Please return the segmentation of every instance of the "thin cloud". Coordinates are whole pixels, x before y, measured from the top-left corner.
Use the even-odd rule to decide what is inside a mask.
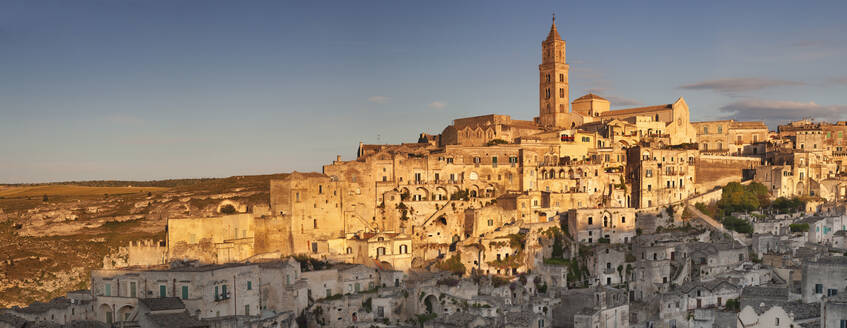
[[[390,98],[385,96],[372,96],[368,98],[369,103],[370,102],[380,104],[385,104],[389,102]]]
[[[698,90],[709,90],[724,93],[733,93],[759,90],[768,88],[784,86],[790,86],[805,85],[801,82],[791,81],[773,79],[751,78],[728,78],[730,79],[709,80],[680,86],[681,89]]]
[[[832,121],[843,120],[847,111],[847,105],[832,105],[826,106],[817,104],[813,102],[780,101],[772,100],[763,100],[747,99],[728,104],[720,108],[720,111],[726,113],[726,118],[742,121],[758,120],[764,121],[771,126],[805,118],[812,118],[822,120]]]
[[[603,97],[610,101],[611,105],[617,107],[623,107],[640,106],[644,104],[636,100],[622,97],[612,96],[605,96]]]
[[[442,109],[446,107],[447,105],[447,103],[446,102],[438,101],[434,101],[428,105],[429,108],[434,109]]]

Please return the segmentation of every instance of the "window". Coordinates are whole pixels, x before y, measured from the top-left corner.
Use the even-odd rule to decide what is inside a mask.
[[[245,305],[245,312],[244,310],[245,315],[249,316],[250,314],[250,310],[249,305]]]
[[[837,289],[828,289],[827,292],[827,296],[836,296],[838,291]]]
[[[588,225],[594,224],[593,223],[593,217],[588,217]]]
[[[214,299],[216,300],[220,299],[219,288],[219,286],[215,286],[214,289]]]
[[[564,98],[564,90],[563,88],[559,88],[559,96],[560,98]]]
[[[621,223],[626,223],[626,218],[622,216],[621,219]]]
[[[130,282],[129,289],[129,296],[134,298],[135,296],[136,298],[136,289],[137,287],[136,282]]]
[[[823,292],[823,285],[821,284],[815,284],[815,294],[822,294]]]
[[[840,328],[847,328],[847,320],[840,320]]]
[[[703,129],[703,134],[707,134],[709,133],[708,130],[708,126],[704,126]]]
[[[564,74],[559,74],[559,82],[564,82]]]
[[[247,281],[247,290],[252,290],[252,281]]]
[[[300,194],[301,193],[297,192],[295,194],[295,200],[299,202],[300,200]]]
[[[111,296],[111,284],[107,283],[106,285],[105,283],[105,296]]]
[[[183,300],[187,300],[189,297],[188,290],[188,286],[182,286],[181,289],[181,297]]]
[[[159,288],[159,296],[163,298],[166,297],[167,297],[166,289],[167,291],[167,289],[165,285],[160,285]]]
[[[780,322],[779,318],[775,318],[775,326],[779,326]]]

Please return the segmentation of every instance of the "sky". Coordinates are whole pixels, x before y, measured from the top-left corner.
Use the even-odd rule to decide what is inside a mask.
[[[612,100],[612,109],[670,103],[683,96],[691,108],[692,121],[723,119],[762,120],[772,126],[805,116],[829,121],[847,119],[847,1],[752,1],[264,1],[0,0],[0,184],[84,180],[141,180],[225,176],[317,170],[340,154],[344,160],[354,160],[358,143],[415,142],[420,132],[438,134],[456,118],[495,113],[529,121],[538,114],[538,71],[541,43],[549,31],[553,11],[560,35],[567,41],[571,100],[590,91]]]

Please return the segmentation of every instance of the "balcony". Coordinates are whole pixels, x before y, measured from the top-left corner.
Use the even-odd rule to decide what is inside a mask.
[[[224,301],[228,300],[231,296],[230,293],[226,292],[223,293],[219,295],[215,295],[215,301]]]

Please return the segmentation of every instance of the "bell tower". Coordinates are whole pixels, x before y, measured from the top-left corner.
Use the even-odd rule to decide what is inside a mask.
[[[542,62],[539,66],[539,122],[542,127],[549,128],[565,128],[566,117],[569,112],[569,96],[568,73],[569,66],[566,62],[566,42],[562,40],[556,28],[554,14],[552,26],[546,40],[542,42]]]

